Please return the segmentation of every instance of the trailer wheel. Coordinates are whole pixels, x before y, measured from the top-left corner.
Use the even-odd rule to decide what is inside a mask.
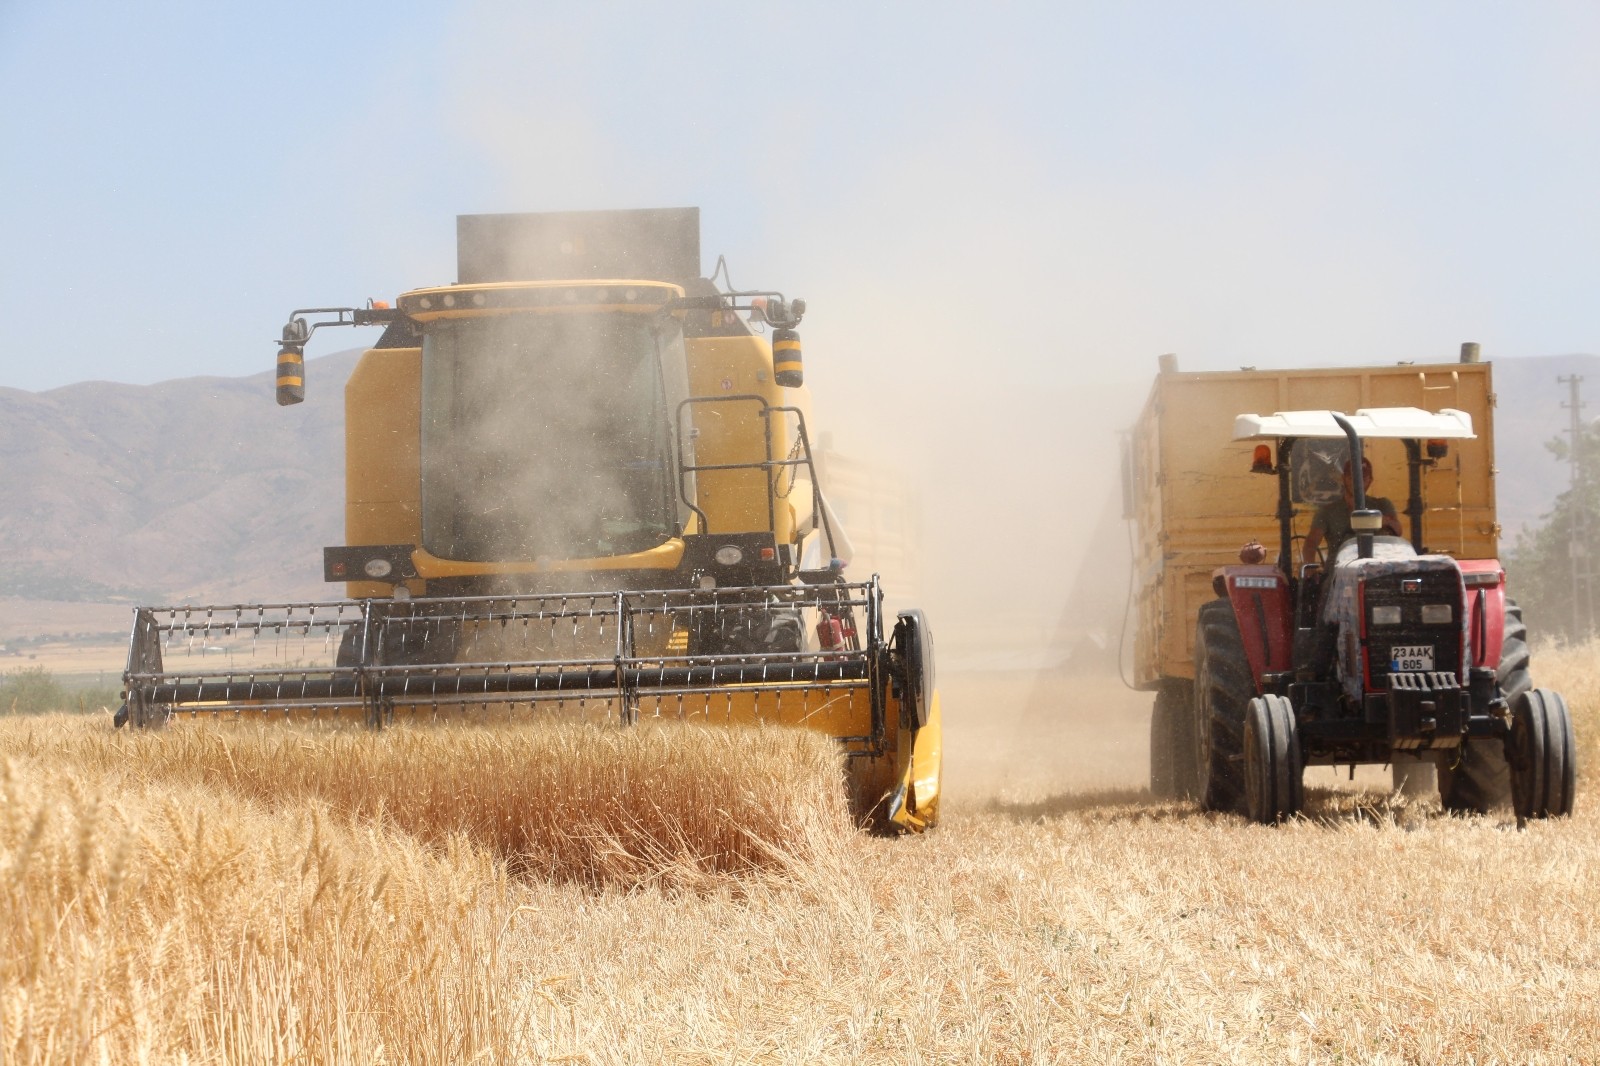
[[[1533,689],[1514,701],[1512,729],[1504,747],[1509,765],[1514,808],[1519,820],[1567,816],[1572,812],[1575,783],[1574,736],[1568,709],[1562,696],[1550,690]]]
[[[1297,815],[1303,804],[1303,767],[1294,712],[1288,700],[1278,694],[1252,698],[1247,705],[1244,740],[1245,800],[1246,814],[1251,820],[1265,824],[1275,824]]]
[[[1453,764],[1448,759],[1437,764],[1441,803],[1445,810],[1464,813],[1485,813],[1512,801],[1512,785],[1503,742],[1493,738],[1467,739]],[[1497,668],[1497,684],[1501,695],[1515,706],[1518,697],[1532,688],[1526,626],[1519,607],[1508,598],[1505,605],[1502,655]]]
[[[1195,719],[1192,682],[1179,679],[1170,679],[1162,682],[1156,692],[1151,714],[1150,733],[1150,789],[1153,796],[1159,799],[1191,798],[1196,792]]]
[[[1244,796],[1243,766],[1245,709],[1256,690],[1232,606],[1228,601],[1220,599],[1203,605],[1199,611],[1195,644],[1196,679],[1195,688],[1196,792],[1204,809],[1243,812]]]

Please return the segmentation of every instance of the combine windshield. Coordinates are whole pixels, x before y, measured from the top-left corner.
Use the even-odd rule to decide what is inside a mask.
[[[656,546],[679,531],[679,518],[673,471],[671,414],[686,388],[681,342],[676,326],[638,314],[525,314],[439,321],[428,326],[423,345],[422,503],[424,547],[435,556],[472,562],[598,557],[630,553]]]

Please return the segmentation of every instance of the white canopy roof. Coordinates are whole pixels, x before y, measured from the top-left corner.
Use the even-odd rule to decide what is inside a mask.
[[[1346,417],[1361,438],[1464,439],[1475,437],[1470,414],[1459,410],[1445,409],[1435,413],[1412,407],[1361,409]],[[1345,432],[1334,422],[1331,412],[1324,410],[1281,412],[1270,415],[1244,414],[1236,417],[1233,440],[1287,438],[1343,438]]]

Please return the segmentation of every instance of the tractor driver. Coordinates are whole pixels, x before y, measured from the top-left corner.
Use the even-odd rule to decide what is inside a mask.
[[[1329,559],[1335,556],[1340,546],[1353,535],[1350,523],[1350,514],[1355,502],[1350,460],[1346,460],[1342,473],[1342,496],[1319,507],[1303,543],[1302,556],[1304,563],[1315,563],[1318,548],[1327,541]],[[1398,536],[1403,534],[1394,504],[1386,497],[1374,496],[1369,493],[1365,497],[1366,507],[1382,513],[1382,533]],[[1369,490],[1373,479],[1373,468],[1369,459],[1362,457],[1362,471],[1364,487]]]

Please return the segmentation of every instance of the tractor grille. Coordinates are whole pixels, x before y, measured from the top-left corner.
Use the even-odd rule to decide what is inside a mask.
[[[1459,679],[1462,675],[1464,589],[1459,572],[1454,566],[1373,576],[1364,583],[1363,603],[1367,640],[1368,692],[1388,688],[1390,676],[1397,659],[1396,650],[1429,649],[1432,663],[1418,663],[1413,655],[1409,664],[1402,660],[1398,673],[1426,673]],[[1400,610],[1400,621],[1396,624],[1376,624],[1376,609]],[[1424,619],[1423,607],[1449,605],[1449,619]]]

